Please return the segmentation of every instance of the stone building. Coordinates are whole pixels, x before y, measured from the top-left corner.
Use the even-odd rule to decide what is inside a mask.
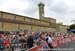
[[[59,27],[63,27],[63,25],[59,25],[56,23],[56,19],[47,17],[44,16],[44,6],[46,6],[42,3],[40,3],[38,4],[39,10],[39,18],[41,19],[36,19],[25,16],[23,16],[15,14],[5,12],[1,11],[0,12],[0,31],[16,31],[21,29],[24,30],[38,31],[45,31],[50,32],[54,32],[58,30],[59,32],[59,30],[64,31],[60,29],[62,28],[57,28]],[[64,26],[65,30],[66,30],[66,29]]]
[[[57,32],[65,32],[63,33],[67,32],[67,27],[68,29],[67,25],[63,25],[63,23],[57,23],[56,28]]]

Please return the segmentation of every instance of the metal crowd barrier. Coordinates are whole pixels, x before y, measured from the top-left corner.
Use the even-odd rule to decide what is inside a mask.
[[[14,51],[19,49],[20,51],[22,49],[27,50],[28,49],[27,44],[28,43],[21,43],[15,44],[17,43],[12,43],[8,46],[10,47],[6,47],[2,44],[4,43],[0,44],[1,46],[0,47],[0,51]]]
[[[27,50],[28,48],[28,47],[27,43],[10,43],[9,47],[6,47],[2,44],[4,43],[0,44],[1,45],[5,48],[1,49],[0,50],[3,51],[16,51]],[[34,45],[34,46],[38,46],[43,43],[38,42],[35,42]]]

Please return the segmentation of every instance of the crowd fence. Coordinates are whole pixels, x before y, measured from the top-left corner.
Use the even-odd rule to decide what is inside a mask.
[[[53,39],[52,46],[55,48],[59,47],[59,46],[67,43],[73,41],[75,41],[75,35],[73,36],[72,36],[64,38],[57,38],[59,39],[55,38]],[[28,51],[39,51],[37,50],[41,51],[45,51],[46,50],[47,51],[49,49],[50,50],[46,42],[45,44],[41,45],[38,46],[27,50]],[[47,48],[42,48],[46,45]]]
[[[6,48],[2,47],[2,48],[7,49],[10,49],[7,51],[15,51],[13,50],[20,48],[18,49],[23,49],[25,51],[41,51],[46,50],[47,51],[49,48],[47,44],[48,43],[42,43],[37,46],[31,47],[33,48],[28,49],[27,44],[28,43],[20,43],[16,44],[14,43],[10,43],[10,46],[8,47],[4,47]],[[53,39],[52,40],[52,45],[55,49],[56,48],[71,41],[75,41],[75,35],[71,36],[69,36],[65,38],[58,37]],[[4,44],[0,44],[0,48],[1,46],[2,45]],[[2,50],[4,49],[0,49]]]

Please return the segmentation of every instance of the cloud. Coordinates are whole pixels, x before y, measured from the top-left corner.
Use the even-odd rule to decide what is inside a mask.
[[[51,9],[51,10],[57,13],[66,13],[68,9],[68,6],[64,3],[58,3],[49,8]]]
[[[46,12],[46,16],[50,17],[49,16],[53,18],[56,18],[57,19],[57,22],[62,22],[67,25],[67,24],[71,24],[71,20],[75,19],[75,15],[74,14],[75,14],[75,3],[74,3],[75,1],[72,0],[72,1],[70,0],[65,1],[65,0],[57,0],[55,1],[53,0],[52,4],[51,5],[47,5],[47,7],[45,12]],[[70,3],[70,2],[72,2]],[[73,3],[71,4],[71,3]]]
[[[47,17],[51,17],[57,19],[57,22],[63,22],[65,24],[71,24],[71,20],[75,19],[75,1],[73,0],[42,0],[42,1],[45,5],[45,16]],[[39,15],[38,12],[39,14],[38,9],[38,5],[36,4],[38,4],[40,0],[0,0],[0,9],[1,11],[5,11],[18,14],[27,16],[35,18],[39,18]]]

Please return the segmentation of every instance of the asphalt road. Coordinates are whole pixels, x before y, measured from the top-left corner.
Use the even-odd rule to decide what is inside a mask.
[[[62,45],[55,49],[57,50],[54,51],[75,51],[75,41],[72,41],[67,43],[63,45]]]

